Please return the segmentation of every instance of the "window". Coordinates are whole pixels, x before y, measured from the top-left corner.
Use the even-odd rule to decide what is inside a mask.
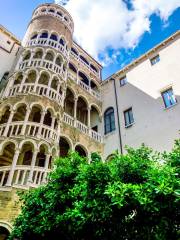
[[[10,41],[6,41],[8,42],[6,43],[10,45],[12,43]]]
[[[124,86],[127,82],[127,79],[125,75],[124,77],[120,78],[120,86]]]
[[[172,106],[177,103],[177,101],[174,95],[173,90],[174,89],[170,88],[166,90],[167,91],[162,92],[162,96],[165,106],[165,108],[167,108],[171,106]]]
[[[108,108],[104,114],[104,124],[105,134],[107,134],[115,130],[115,119],[114,114],[114,110],[111,106],[111,108]]]
[[[0,79],[0,83],[4,81],[6,81],[7,77],[8,79],[9,72],[5,72],[1,80]]]
[[[130,108],[126,110],[125,109],[124,113],[125,127],[129,127],[130,126],[134,123],[134,119],[133,115],[132,108]]]
[[[157,55],[156,56],[151,59],[150,58],[151,65],[154,65],[160,61],[160,57],[161,56]]]

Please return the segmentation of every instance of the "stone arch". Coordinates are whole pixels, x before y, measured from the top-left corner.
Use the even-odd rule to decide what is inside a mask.
[[[89,105],[87,99],[83,96],[79,95],[78,97],[77,104],[76,114],[77,120],[81,122],[86,125],[87,125],[88,121],[88,107]]]
[[[40,143],[38,146],[39,151],[38,152],[36,160],[35,166],[41,167],[45,167],[46,156],[49,152],[50,146],[48,144],[44,143]]]
[[[12,226],[8,223],[0,220],[0,238],[1,240],[5,240],[8,239],[9,235],[12,230]]]
[[[64,102],[64,108],[65,112],[69,114],[70,116],[74,117],[74,105],[75,97],[76,99],[75,93],[71,88],[67,87],[66,92],[66,96]]]
[[[65,157],[67,156],[69,151],[72,150],[72,146],[73,146],[72,142],[69,137],[68,137],[65,135],[61,135],[59,141],[59,146],[60,150],[59,153],[60,157]]]
[[[44,70],[43,69],[40,73],[40,78],[39,76],[38,84],[42,84],[47,86],[51,78],[51,76],[48,71]]]
[[[13,116],[12,122],[17,121],[24,121],[27,109],[27,105],[23,102],[19,102],[21,103],[16,103],[13,109],[15,110],[15,112]]]
[[[53,62],[56,55],[56,54],[53,50],[48,48],[45,53],[45,60]]]
[[[38,103],[32,103],[30,107],[31,108],[31,112],[29,116],[29,121],[33,122],[40,123],[41,115],[43,110],[43,106]]]
[[[61,54],[58,54],[56,57],[55,64],[61,67],[63,63],[63,58]]]
[[[81,81],[88,86],[90,85],[90,81],[89,78],[85,72],[84,74],[84,71],[79,70],[78,73],[79,80]]]
[[[30,39],[31,40],[37,39],[38,35],[38,32],[36,31],[32,33],[31,32]]]
[[[23,52],[23,56],[22,61],[29,60],[31,56],[31,51],[30,50],[26,50]]]
[[[93,89],[95,91],[99,92],[100,91],[100,87],[98,83],[97,85],[97,82],[93,79],[90,80],[90,85],[91,89]]]
[[[49,36],[49,32],[46,30],[41,30],[39,38],[48,38]]]
[[[27,76],[25,82],[26,83],[35,83],[36,82],[37,74],[38,76],[37,71],[36,69],[31,69],[26,72]]]
[[[24,74],[21,72],[19,72],[15,74],[14,79],[14,84],[13,82],[14,85],[21,84]]]
[[[8,123],[6,122],[8,121],[12,108],[13,107],[9,104],[6,104],[8,105],[4,106],[1,112],[0,120],[0,124]]]
[[[71,62],[69,62],[69,71],[76,77],[77,76],[78,68]]]
[[[39,47],[34,49],[34,53],[33,58],[36,59],[42,59],[42,58],[44,54],[44,49]]]
[[[88,157],[88,151],[87,150],[82,144],[78,143],[75,145],[75,151],[79,153],[80,156],[84,157]]]
[[[72,47],[71,50],[76,56],[79,56],[78,50],[76,48]]]
[[[10,166],[12,163],[13,159],[16,149],[17,143],[14,142],[16,141],[10,140],[6,140],[8,141],[4,141],[0,146],[2,146],[0,154],[0,166]],[[5,183],[7,179],[7,175],[6,178]]]

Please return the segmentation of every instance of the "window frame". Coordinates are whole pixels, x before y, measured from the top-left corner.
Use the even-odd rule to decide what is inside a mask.
[[[158,54],[153,57],[151,58],[150,59],[151,66],[153,66],[157,64],[159,61],[160,63],[160,55]]]
[[[120,85],[120,87],[122,87],[126,85],[128,81],[127,80],[127,76],[126,75],[124,76],[119,79]],[[123,80],[123,84],[122,82]],[[125,81],[124,82],[124,80],[125,80]]]
[[[134,116],[133,112],[132,107],[129,107],[129,108],[123,111],[124,117],[125,128],[127,128],[133,125],[135,121],[134,120]],[[126,114],[128,114],[128,120],[127,122]],[[131,115],[130,113],[131,111]]]
[[[172,87],[170,87],[166,89],[161,92],[161,94],[164,104],[165,109],[167,109],[177,104],[177,100]],[[170,105],[168,105],[165,98],[167,96],[165,94],[169,92],[170,90],[172,94],[171,96],[168,95],[170,99],[169,100]],[[174,98],[174,102],[172,102],[172,98],[171,100],[172,95]]]
[[[115,124],[115,120],[114,109],[113,107],[109,107],[109,109],[108,107],[104,113],[104,133],[105,135],[110,134],[110,133],[115,131],[116,127]]]

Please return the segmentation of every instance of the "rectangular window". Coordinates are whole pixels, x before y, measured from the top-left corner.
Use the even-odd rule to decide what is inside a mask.
[[[121,87],[125,85],[127,82],[127,77],[125,76],[121,78],[120,79],[120,85]]]
[[[124,113],[125,127],[131,126],[134,122],[133,111],[132,113],[132,108],[130,108],[126,110],[125,109]]]
[[[155,65],[156,63],[160,61],[160,57],[159,54],[157,55],[151,59],[150,58],[151,65]]]
[[[167,91],[162,92],[162,96],[165,106],[165,108],[167,108],[171,106],[172,106],[177,103],[177,101],[174,95],[173,90],[174,89],[170,88],[166,90]]]

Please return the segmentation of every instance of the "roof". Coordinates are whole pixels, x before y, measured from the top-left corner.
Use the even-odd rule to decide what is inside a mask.
[[[150,57],[153,54],[157,51],[160,50],[168,44],[170,43],[176,38],[180,35],[180,30],[178,30],[166,39],[142,55],[138,58],[133,61],[129,64],[125,66],[125,67],[113,74],[103,81],[102,80],[102,84],[104,84],[111,80],[111,79],[119,76],[127,72],[138,65],[140,63],[144,61]]]
[[[19,45],[21,45],[21,40],[20,40],[12,33],[8,30],[7,31],[7,27],[6,29],[3,25],[0,24],[0,31],[1,31],[7,35]]]

